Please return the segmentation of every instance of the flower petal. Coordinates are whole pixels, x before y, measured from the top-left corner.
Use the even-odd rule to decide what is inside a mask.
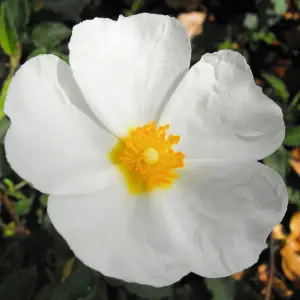
[[[286,211],[288,202],[287,189],[281,177],[271,169],[262,164],[255,162],[233,164],[228,162],[203,162],[188,161],[176,185],[160,195],[161,201],[167,203],[169,209],[165,211],[173,217],[173,228],[178,231],[179,239],[184,236],[190,248],[190,255],[191,271],[205,277],[224,277],[242,270],[250,266],[256,262],[261,252],[266,246],[266,239],[274,226],[281,221]]]
[[[91,192],[96,190],[115,172],[110,165],[107,155],[116,141],[116,138],[102,128],[97,118],[93,115],[84,101],[81,93],[72,76],[72,72],[69,66],[57,57],[50,55],[41,55],[30,60],[21,67],[13,78],[8,90],[5,106],[5,111],[12,122],[5,139],[5,145],[8,161],[16,172],[27,181],[33,184],[36,188],[45,193],[56,194],[78,194]]]
[[[74,27],[69,47],[70,51],[70,64],[76,79],[93,111],[106,126],[114,133],[119,136],[127,135],[129,129],[138,125],[143,125],[153,120],[160,109],[188,70],[190,62],[190,43],[182,24],[177,20],[168,16],[145,14],[140,14],[128,17],[119,16],[118,21],[102,18],[84,21]]]
[[[210,54],[206,54],[187,74],[168,103],[160,120],[161,125],[169,122],[171,131],[181,136],[179,147],[189,158],[202,159],[248,160],[259,160],[274,152],[281,144],[285,134],[285,128],[281,109],[270,99],[262,93],[261,88],[255,85],[251,71],[243,56],[236,52],[225,50]]]
[[[50,196],[48,203],[48,213],[51,220],[58,231],[66,240],[77,257],[88,266],[108,276],[132,282],[159,287],[169,285],[178,280],[189,272],[189,266],[187,262],[187,254],[176,234],[165,222],[165,218],[162,214],[160,202],[140,197],[134,197],[128,194],[126,186],[121,183],[121,178],[110,183],[99,192],[83,196]]]

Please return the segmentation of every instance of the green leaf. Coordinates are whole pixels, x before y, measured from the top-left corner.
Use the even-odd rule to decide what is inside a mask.
[[[2,80],[8,76],[8,67],[10,66],[6,66],[2,64],[0,70],[0,79]]]
[[[62,23],[54,22],[51,22],[47,23],[43,23],[35,27],[32,33],[32,38],[33,42],[37,47],[41,48],[52,49],[56,47],[58,45],[65,39],[69,37],[71,33],[71,29],[66,26]]]
[[[187,284],[182,287],[175,288],[174,286],[173,290],[173,294],[171,298],[170,296],[170,299],[179,300],[189,300],[193,299],[193,292],[194,294],[193,288],[189,285]]]
[[[262,75],[264,79],[265,79],[278,95],[284,103],[286,103],[288,99],[289,95],[289,92],[288,92],[284,83],[282,80],[272,75],[267,73],[263,73]]]
[[[236,284],[234,280],[229,277],[230,278],[214,279],[205,278],[205,282],[207,287],[210,291],[212,295],[212,300],[232,300],[235,298],[236,292]]]
[[[291,111],[295,108],[297,107],[298,103],[300,100],[300,91],[296,93],[296,94],[291,101],[290,105],[289,105],[288,109]]]
[[[51,296],[55,287],[55,285],[51,285],[49,284],[44,286],[38,291],[39,292],[35,295],[34,300],[50,300],[51,298]]]
[[[47,54],[47,49],[45,48],[39,48],[37,49],[36,49],[33,51],[28,55],[27,60],[28,60],[39,55],[43,54]]]
[[[57,56],[68,64],[69,64],[69,57],[66,55],[56,51],[55,51],[51,53]]]
[[[125,10],[124,13],[125,16],[130,16],[136,14],[137,10],[141,8],[144,3],[144,0],[133,0],[132,5],[131,3],[131,8],[129,10]]]
[[[64,282],[70,275],[72,273],[75,260],[75,257],[71,257],[65,264],[63,268],[61,282]]]
[[[0,44],[5,54],[9,56],[19,56],[20,51],[19,46],[18,38],[16,28],[14,28],[9,20],[8,15],[7,6],[7,2],[3,2],[0,8]]]
[[[123,289],[117,289],[117,298],[115,299],[122,300],[128,300],[132,299],[127,291]]]
[[[3,183],[7,186],[8,190],[9,193],[13,193],[15,190],[15,186],[14,182],[10,179],[8,178],[4,178],[3,181]]]
[[[97,281],[96,279],[95,285],[91,291],[87,296],[78,298],[77,300],[110,300],[108,296],[108,286],[106,282],[102,279],[98,279]],[[121,298],[117,298],[118,300]]]
[[[272,45],[273,43],[274,41],[275,43],[276,37],[274,33],[269,31],[270,32],[266,32],[263,37],[263,41],[269,45]]]
[[[114,278],[105,276],[104,278],[106,282],[110,285],[115,287],[119,287],[123,286],[125,282],[121,280]]]
[[[281,147],[275,152],[271,155],[265,158],[264,161],[265,164],[276,171],[285,179],[286,175],[290,168],[289,161],[291,156],[289,152],[283,147]]]
[[[278,22],[286,10],[287,9],[286,7],[285,0],[256,0],[256,6],[258,13],[259,28],[264,28],[264,29],[268,28],[272,26],[277,22]]]
[[[47,207],[48,197],[48,195],[44,194],[42,194],[39,199],[40,203],[42,207]]]
[[[44,2],[44,0],[33,0],[33,2],[32,7],[34,12],[38,12],[39,11],[43,8]]]
[[[289,199],[291,203],[295,204],[298,208],[299,210],[300,208],[300,191],[289,187],[288,190]]]
[[[33,199],[31,198],[24,198],[17,201],[14,208],[16,213],[20,216],[24,216],[28,214],[31,208],[33,203]]]
[[[28,23],[30,18],[30,6],[28,0],[8,0],[7,3],[7,12],[10,23],[11,21],[11,26],[12,26],[16,29],[17,33],[20,33],[24,31],[25,27]]]
[[[233,44],[230,40],[225,40],[223,43],[219,44],[218,49],[218,50],[222,50],[226,49],[228,50],[232,50],[234,49]]]
[[[255,14],[251,13],[247,13],[246,15],[243,23],[246,28],[250,30],[253,30],[257,28],[258,24],[258,16]]]
[[[276,39],[276,37],[274,33],[269,31],[253,31],[251,34],[251,38],[253,42],[258,42],[262,41],[269,45],[271,45]]]
[[[11,76],[9,76],[4,82],[0,95],[0,120],[2,120],[4,118],[5,114],[3,110],[4,110],[4,105],[8,88],[11,80]]]
[[[287,10],[286,0],[272,0],[273,6],[274,6],[274,10],[276,14],[282,16]]]
[[[16,224],[13,222],[11,222],[8,224],[1,225],[3,226],[3,236],[5,237],[14,236],[16,232]]]
[[[284,144],[291,146],[299,146],[300,144],[300,125],[292,127],[289,128],[289,126],[286,131],[286,135],[284,140]]]
[[[2,283],[4,278],[9,274],[13,274],[13,273],[21,270],[23,265],[24,265],[25,252],[26,252],[24,245],[23,240],[18,239],[18,240],[13,239],[9,239],[9,240],[4,241],[1,243],[0,252],[0,257],[2,257],[2,259],[0,265],[0,286]],[[5,262],[3,259],[5,256]]]
[[[0,287],[0,299],[11,300],[28,300],[32,297],[36,282],[37,276],[36,266],[31,267],[22,269],[21,270],[8,275],[4,278]]]
[[[250,42],[255,43],[259,42],[263,42],[269,45],[272,45],[277,39],[274,33],[270,31],[251,31],[250,34]],[[253,44],[252,46],[254,46]],[[251,47],[251,44],[250,45]]]
[[[168,286],[160,288],[156,288],[151,286],[138,284],[134,283],[130,283],[124,282],[124,288],[131,293],[143,298],[151,300],[161,299],[172,295],[172,287]]]
[[[68,55],[66,55],[60,52],[56,51],[49,51],[45,48],[39,48],[33,51],[28,55],[27,60],[28,60],[36,56],[44,54],[51,54],[55,55],[64,61],[68,64],[69,64],[69,59]]]
[[[76,19],[79,21],[78,19],[80,14],[83,10],[85,6],[87,1],[81,0],[44,0],[44,8],[47,9],[54,11],[55,13],[59,13],[71,19]]]
[[[136,283],[130,283],[123,281],[119,279],[104,276],[104,280],[110,285],[111,285],[116,288],[124,287],[129,293],[136,295],[144,299],[156,300],[172,296],[172,287],[168,286],[160,288],[156,288],[151,286],[138,284]]]
[[[0,145],[0,177],[4,177],[10,174],[12,170],[8,162],[7,161],[4,146],[2,145]]]
[[[82,264],[80,264],[66,280],[55,289],[50,299],[51,300],[76,300],[81,297],[83,298],[89,296],[95,285],[96,279],[94,272],[90,269]]]
[[[0,120],[0,145],[4,145],[4,141],[6,134],[7,131],[10,125],[10,122],[7,117],[5,117]]]

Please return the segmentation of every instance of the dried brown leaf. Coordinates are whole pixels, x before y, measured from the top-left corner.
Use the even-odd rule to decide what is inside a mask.
[[[272,235],[273,239],[280,240],[284,240],[288,237],[287,236],[284,232],[282,224],[278,224],[273,228],[272,233]]]
[[[232,278],[236,280],[240,280],[243,276],[244,274],[244,270],[233,274],[232,277]]]
[[[206,12],[192,12],[188,13],[183,13],[178,16],[178,20],[180,20],[184,26],[188,34],[188,35],[191,39],[196,36],[202,33],[203,29],[203,24],[205,21],[207,15]]]
[[[290,221],[290,225],[289,225],[291,233],[289,234],[294,238],[298,238],[300,235],[300,211],[296,211],[298,212],[294,213]],[[299,246],[300,248],[300,243]]]
[[[299,280],[300,276],[300,257],[299,253],[300,249],[300,245],[299,240],[294,237],[293,235],[289,235],[286,241],[285,245],[281,250],[280,252],[282,257],[282,268],[284,272],[284,273],[289,280],[294,281]]]

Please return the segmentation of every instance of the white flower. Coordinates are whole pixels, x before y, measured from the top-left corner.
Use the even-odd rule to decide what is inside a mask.
[[[12,123],[5,140],[8,160],[17,173],[44,193],[49,194],[48,213],[55,227],[66,240],[78,258],[90,267],[112,277],[158,287],[171,284],[190,272],[209,277],[222,277],[241,270],[255,263],[260,253],[267,246],[265,241],[273,226],[280,222],[286,210],[288,198],[285,184],[277,173],[257,161],[272,153],[281,145],[285,132],[281,109],[255,85],[251,71],[244,58],[238,53],[226,50],[206,55],[189,70],[191,49],[187,35],[179,21],[165,16],[142,14],[114,21],[98,18],[83,22],[74,27],[70,44],[70,67],[54,55],[41,55],[26,62],[15,75],[8,90],[5,110]],[[153,121],[160,125],[170,125],[168,133],[176,135],[164,140],[166,126],[156,130]]]

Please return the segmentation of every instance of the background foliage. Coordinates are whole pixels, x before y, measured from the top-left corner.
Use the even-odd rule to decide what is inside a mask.
[[[300,0],[114,0],[0,0],[0,196],[0,300],[101,300],[118,299],[122,300],[153,299],[186,300],[191,299],[212,300],[255,299],[300,299],[300,183],[299,179],[300,171],[300,57]],[[282,107],[287,128],[286,137],[282,146],[278,151],[265,159],[264,163],[278,171],[285,180],[289,190],[290,200],[288,211],[282,223],[276,226],[268,239],[269,248],[263,252],[256,265],[232,277],[215,280],[202,278],[194,274],[190,274],[172,286],[159,289],[124,282],[101,275],[84,266],[74,256],[64,241],[55,231],[46,214],[47,195],[42,195],[11,170],[5,158],[3,140],[10,121],[3,114],[3,106],[8,85],[13,75],[20,65],[30,58],[43,53],[53,53],[68,62],[68,41],[73,26],[82,20],[97,17],[106,17],[117,19],[120,14],[131,15],[140,12],[147,12],[171,15],[182,21],[192,41],[192,64],[198,61],[204,53],[224,49],[239,51],[247,58],[257,83],[263,87],[265,93]]]

